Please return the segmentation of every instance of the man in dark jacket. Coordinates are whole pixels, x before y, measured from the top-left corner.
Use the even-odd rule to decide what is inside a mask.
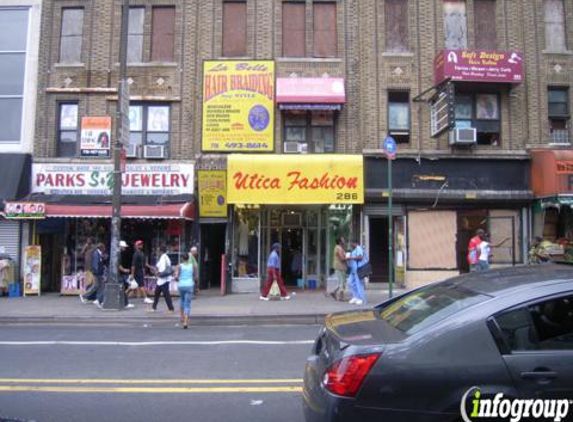
[[[89,289],[85,293],[84,297],[89,297],[95,293],[96,293],[96,299],[94,302],[95,305],[101,308],[103,303],[104,297],[104,287],[103,283],[104,267],[104,254],[106,249],[104,243],[99,243],[92,253],[91,271],[93,275],[93,282]]]

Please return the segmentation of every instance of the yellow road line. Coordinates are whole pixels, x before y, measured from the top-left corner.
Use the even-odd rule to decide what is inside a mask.
[[[131,379],[127,380],[123,379],[45,379],[11,378],[0,378],[0,383],[10,384],[14,383],[31,384],[209,384],[213,385],[222,384],[290,384],[294,383],[302,384],[303,379],[243,379],[176,379]]]
[[[120,387],[116,388],[112,387],[71,387],[49,386],[27,386],[5,385],[0,385],[0,392],[47,392],[70,393],[172,393],[265,393],[298,393],[302,392],[302,387],[228,387],[214,387],[178,388],[174,387],[170,388],[166,388]]]

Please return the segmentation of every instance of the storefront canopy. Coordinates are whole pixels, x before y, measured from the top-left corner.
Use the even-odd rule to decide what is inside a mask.
[[[345,103],[345,90],[343,78],[299,78],[291,77],[289,78],[277,78],[276,101],[282,108],[284,104],[298,104],[300,109],[303,105],[312,105],[320,104],[341,105]]]
[[[111,199],[104,202],[104,198],[87,196],[82,197],[46,195],[33,195],[28,199],[46,203],[46,217],[59,218],[111,218],[112,212]],[[175,202],[171,197],[169,202],[150,197],[128,197],[128,203],[122,203],[121,214],[122,218],[161,219],[182,219],[193,220],[195,217],[195,207],[192,197],[180,198]]]

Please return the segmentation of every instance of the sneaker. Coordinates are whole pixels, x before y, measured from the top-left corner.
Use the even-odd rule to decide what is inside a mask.
[[[102,304],[97,300],[96,299],[93,303],[99,308],[102,309]]]
[[[351,298],[353,299],[350,299],[348,303],[351,304],[355,304],[357,300],[356,298]]]
[[[153,299],[152,301],[151,299],[146,297],[143,301],[143,303],[147,304],[151,304],[153,303]]]
[[[259,300],[265,301],[269,301],[269,298],[267,297],[261,296],[260,295]]]
[[[335,301],[337,300],[337,296],[335,291],[334,291],[330,293],[330,295]]]
[[[132,304],[128,304],[123,308],[126,309],[133,309],[135,306]]]
[[[147,311],[147,312],[151,313],[155,313],[156,311],[156,310],[152,308],[148,308]]]
[[[364,303],[362,300],[358,299],[354,302],[354,304],[359,305],[363,305]]]
[[[290,295],[286,295],[288,296],[281,297],[280,300],[282,301],[286,301],[291,299]]]
[[[81,302],[85,304],[85,303],[89,302],[88,301],[84,296],[80,294],[79,297]]]

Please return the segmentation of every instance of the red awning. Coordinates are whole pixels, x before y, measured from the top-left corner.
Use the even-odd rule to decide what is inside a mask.
[[[343,78],[304,78],[291,77],[287,78],[277,78],[277,87],[276,91],[277,103],[282,103],[329,104],[341,104],[345,103],[345,90]]]
[[[192,202],[181,203],[154,205],[124,205],[121,209],[121,216],[124,218],[165,219],[194,219],[194,207]],[[70,217],[74,218],[81,217],[88,217],[111,218],[112,211],[112,207],[108,205],[80,205],[46,204],[46,217]]]

